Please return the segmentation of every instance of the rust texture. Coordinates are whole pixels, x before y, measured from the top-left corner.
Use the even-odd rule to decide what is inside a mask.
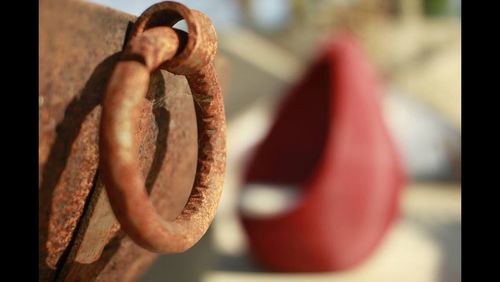
[[[192,11],[180,4],[172,2],[163,2],[153,6],[144,12],[137,22],[131,38],[110,79],[103,105],[100,134],[100,161],[104,182],[111,206],[124,232],[137,244],[153,252],[172,253],[185,251],[196,243],[207,230],[213,218],[221,194],[225,167],[225,119],[222,97],[216,74],[212,64],[216,49],[216,34],[210,20],[200,12]],[[140,113],[139,106],[148,89],[150,73],[161,67],[174,73],[186,75],[196,107],[198,135],[198,159],[195,179],[190,196],[181,214],[173,220],[164,220],[156,211],[149,199],[139,167],[137,156],[139,141],[134,134]],[[173,30],[170,26],[183,18],[188,26],[188,33]]]
[[[108,25],[110,29],[126,29],[129,18],[124,15],[118,16],[110,9],[94,10],[90,7],[80,12],[78,2],[52,1],[41,1],[40,6],[40,39],[39,52],[40,56],[39,83],[39,193],[40,200],[39,211],[39,261],[40,275],[42,279],[52,277],[61,256],[69,244],[78,221],[83,211],[86,199],[93,185],[98,165],[98,125],[100,117],[100,93],[104,93],[107,77],[118,57],[113,55],[122,48],[124,35],[113,32],[98,32],[94,35],[79,26],[83,23],[89,23],[85,28]],[[65,19],[62,12],[67,12]]]
[[[128,28],[133,24],[134,17],[98,5],[77,1],[47,0],[40,2],[39,23],[39,196],[39,265],[40,281],[51,281],[55,279],[62,281],[134,281],[152,262],[156,255],[140,247],[124,235],[110,208],[101,175],[98,170],[99,150],[99,127],[101,116],[101,102],[113,70],[120,58]],[[141,100],[139,107],[140,114],[134,137],[140,145],[137,155],[140,170],[145,179],[145,187],[149,194],[149,199],[160,217],[166,220],[175,220],[183,209],[191,193],[197,164],[197,118],[190,88],[185,76],[177,75],[161,70],[150,75],[147,97]]]

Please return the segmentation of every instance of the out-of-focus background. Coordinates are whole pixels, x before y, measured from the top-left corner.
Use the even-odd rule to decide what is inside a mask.
[[[161,256],[139,281],[201,281],[206,282],[235,281],[461,281],[461,275],[461,60],[461,0],[203,0],[178,0],[188,7],[202,11],[212,19],[218,32],[218,56],[215,63],[222,81],[228,126],[228,153],[227,172],[223,194],[216,218],[208,233],[195,247],[183,254]],[[347,29],[357,35],[364,51],[377,69],[386,87],[383,99],[383,108],[386,121],[401,152],[404,164],[409,176],[409,183],[402,195],[402,215],[372,256],[357,267],[341,272],[310,274],[272,273],[256,265],[248,255],[248,244],[236,214],[245,153],[263,137],[272,119],[277,104],[300,77],[316,54],[319,42]],[[91,0],[97,3],[137,16],[157,0]]]

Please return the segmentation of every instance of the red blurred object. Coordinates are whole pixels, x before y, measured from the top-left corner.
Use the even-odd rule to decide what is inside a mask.
[[[394,144],[383,121],[381,105],[381,86],[372,67],[365,58],[355,40],[349,35],[344,35],[328,43],[303,79],[289,94],[281,106],[275,122],[266,138],[255,150],[246,172],[246,183],[266,183],[300,186],[302,196],[298,206],[291,211],[271,218],[252,218],[241,215],[243,224],[248,236],[252,255],[262,266],[275,271],[298,272],[316,272],[340,270],[354,266],[371,254],[398,214],[399,193],[405,182],[404,172]]]

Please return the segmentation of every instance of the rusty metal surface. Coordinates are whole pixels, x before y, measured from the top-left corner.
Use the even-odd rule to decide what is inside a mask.
[[[163,2],[150,7],[137,21],[131,38],[112,74],[103,103],[103,109],[100,133],[100,156],[103,178],[112,208],[125,233],[136,243],[151,251],[167,253],[182,252],[194,245],[205,233],[213,218],[222,190],[225,167],[225,118],[221,92],[212,62],[216,49],[216,34],[210,20],[200,12],[192,11],[180,4],[172,2]],[[144,185],[144,180],[138,169],[137,155],[139,140],[134,135],[136,122],[140,114],[139,106],[147,91],[150,73],[161,66],[177,74],[186,74],[196,105],[198,132],[198,157],[197,172],[191,194],[182,213],[173,220],[164,220],[156,212],[149,200]],[[182,15],[188,26],[189,32],[177,31],[162,24],[171,26],[181,19],[178,15]]]
[[[59,280],[76,281],[131,281],[151,263],[155,255],[141,248],[122,235],[113,216],[105,211],[106,207],[104,188],[97,170],[98,158],[98,129],[101,111],[100,103],[108,80],[117,61],[124,42],[127,28],[135,18],[97,5],[75,1],[46,0],[40,2],[39,23],[39,180],[39,272],[41,281],[50,281],[57,275]],[[147,96],[141,103],[141,117],[137,135],[140,139],[139,158],[140,168],[145,177],[151,201],[161,217],[173,220],[182,210],[189,196],[195,173],[197,153],[197,137],[195,111],[188,84],[184,77],[161,71],[152,75]],[[91,251],[81,256],[98,258],[94,262],[85,264],[75,261],[85,237],[104,238],[101,250]],[[102,228],[88,228],[95,226]]]

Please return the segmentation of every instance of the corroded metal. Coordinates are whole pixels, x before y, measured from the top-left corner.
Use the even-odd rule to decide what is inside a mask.
[[[181,4],[170,2],[164,2],[150,7],[137,21],[130,40],[110,79],[103,105],[100,134],[100,160],[104,183],[115,215],[124,231],[138,245],[155,252],[172,253],[185,251],[198,241],[207,230],[213,218],[221,194],[225,167],[225,120],[223,102],[220,89],[212,62],[216,49],[216,38],[215,31],[209,19],[200,12],[190,10]],[[163,220],[149,200],[137,159],[140,141],[134,133],[137,129],[137,121],[140,115],[139,106],[147,91],[151,72],[161,67],[177,74],[186,75],[196,107],[198,131],[198,160],[196,174],[191,194],[181,214],[171,221]],[[170,26],[183,18],[188,26],[188,33],[173,30]]]

